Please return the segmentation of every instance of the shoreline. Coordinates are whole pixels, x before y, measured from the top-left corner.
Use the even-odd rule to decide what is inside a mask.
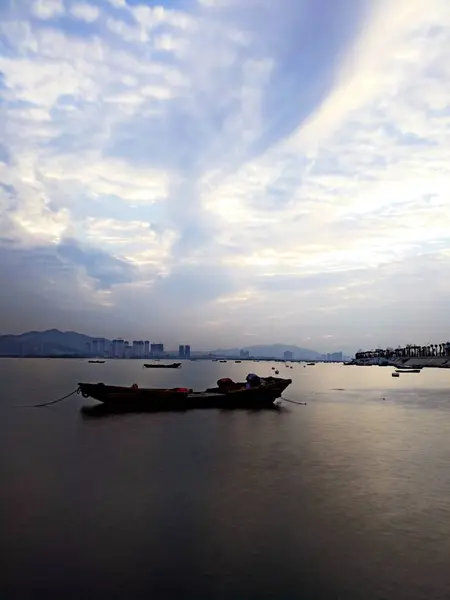
[[[359,359],[353,361],[352,364],[356,366],[385,366],[400,367],[423,368],[450,368],[450,357],[400,357],[389,359],[381,358]]]

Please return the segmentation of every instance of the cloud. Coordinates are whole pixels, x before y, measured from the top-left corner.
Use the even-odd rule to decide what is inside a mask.
[[[64,239],[57,245],[57,255],[64,261],[71,265],[82,267],[88,276],[95,280],[101,288],[108,288],[114,284],[127,283],[133,281],[133,269],[132,265],[126,262],[108,254],[102,250],[94,248],[82,248],[76,240],[70,239]]]
[[[100,12],[99,8],[91,4],[83,2],[76,2],[70,5],[70,12],[72,16],[76,18],[84,21],[90,23],[96,21],[99,16]]]
[[[27,4],[11,3],[0,24],[0,37],[8,50],[0,58],[0,256],[4,275],[31,273],[27,261],[33,251],[41,258],[32,265],[36,298],[25,311],[32,321],[33,306],[45,306],[64,286],[76,300],[57,312],[57,327],[75,329],[82,306],[105,327],[124,327],[123,335],[138,336],[143,318],[152,317],[158,337],[176,345],[179,335],[193,344],[208,347],[245,344],[244,332],[256,333],[258,341],[283,341],[329,349],[356,349],[370,335],[387,344],[428,341],[450,323],[442,298],[449,292],[446,275],[450,253],[448,194],[450,179],[447,150],[450,140],[450,73],[447,58],[450,35],[450,9],[446,0],[397,0],[345,0],[334,8],[325,0],[282,0],[277,4],[223,0],[169,4],[119,0],[89,3],[42,0]],[[50,319],[36,311],[34,329]],[[17,275],[9,285],[11,290],[24,288]],[[426,324],[413,314],[430,315]]]
[[[40,19],[46,20],[48,19],[52,19],[63,14],[64,12],[64,5],[62,0],[33,0],[32,5],[32,10],[34,15]]]

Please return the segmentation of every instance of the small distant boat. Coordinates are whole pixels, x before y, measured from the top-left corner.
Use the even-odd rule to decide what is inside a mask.
[[[398,377],[400,376],[398,372],[393,372],[392,375],[392,377]]]
[[[106,362],[103,360],[90,360],[87,362],[94,364],[102,364]]]
[[[243,361],[239,360],[235,360],[235,363],[240,363]]]
[[[260,378],[260,384],[255,387],[248,388],[246,383],[236,383],[227,378],[219,380],[216,387],[197,392],[187,388],[160,389],[156,388],[139,388],[136,383],[132,387],[111,386],[100,383],[79,383],[79,390],[84,398],[91,397],[104,404],[88,408],[95,414],[103,409],[122,412],[131,411],[174,411],[205,408],[252,409],[262,409],[275,408],[274,402],[292,382],[292,380],[273,377]]]
[[[420,373],[421,371],[421,369],[406,368],[404,369],[396,369],[395,373]]]
[[[307,366],[314,366],[317,364],[314,362],[310,362],[312,363],[307,363]]]
[[[143,366],[146,368],[157,368],[161,369],[165,368],[176,369],[180,367],[181,363],[164,364],[160,363],[161,364],[144,364]]]
[[[227,363],[227,360],[221,360],[218,362],[223,363]]]

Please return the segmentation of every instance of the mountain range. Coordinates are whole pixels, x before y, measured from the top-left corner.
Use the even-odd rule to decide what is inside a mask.
[[[241,348],[223,349],[218,349],[211,352],[213,354],[225,356],[238,356],[241,350],[248,351],[250,356],[257,357],[283,358],[284,352],[288,351],[293,353],[294,358],[302,360],[317,359],[322,356],[319,352],[294,345],[288,345],[277,343],[278,344],[266,345],[254,345]]]
[[[87,353],[87,344],[92,344],[94,337],[72,331],[63,332],[55,329],[44,331],[32,331],[17,335],[0,335],[0,356],[53,355],[82,355]],[[257,357],[283,358],[284,351],[289,351],[293,353],[295,359],[318,359],[321,353],[294,345],[274,344],[272,345],[257,345],[240,348],[218,349],[213,351],[193,352],[193,355],[208,354],[213,354],[225,356],[238,356],[241,350],[248,351],[250,356]],[[110,340],[106,340],[107,345]]]
[[[82,354],[86,353],[87,344],[92,343],[94,338],[86,335],[71,331],[63,332],[56,329],[44,331],[32,331],[17,335],[0,335],[0,355],[16,356],[31,355],[61,355]]]

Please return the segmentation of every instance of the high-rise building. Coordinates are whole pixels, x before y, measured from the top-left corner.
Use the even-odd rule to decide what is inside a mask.
[[[283,357],[284,355],[284,360],[289,361],[293,359],[293,352],[289,351],[285,351]]]
[[[185,349],[184,345],[179,345],[179,352],[178,354],[179,358],[184,358],[185,356]]]
[[[85,346],[86,352],[89,356],[91,352],[91,344],[88,342],[86,342]]]
[[[147,358],[149,355],[149,351],[150,343],[147,339],[144,343],[144,354]]]
[[[105,340],[104,338],[100,338],[98,341],[98,353],[101,357],[105,356]]]
[[[164,344],[160,343],[152,343],[151,346],[151,355],[154,356],[160,356],[164,354]]]
[[[124,358],[131,358],[132,354],[132,348],[129,342],[127,341],[125,341],[124,346]]]
[[[185,345],[184,350],[185,358],[190,358],[191,354],[191,350],[190,345]]]
[[[249,352],[250,351],[241,349],[240,352],[240,358],[247,359],[249,358]]]
[[[144,355],[144,342],[141,340],[134,340],[132,343],[132,353],[133,357],[143,357]]]
[[[93,351],[93,353],[96,357],[98,354],[98,340],[96,339],[94,339],[92,343]]]
[[[112,345],[113,346],[112,351],[112,355],[117,358],[122,358],[124,355],[124,340],[120,338],[118,338],[113,340]]]

